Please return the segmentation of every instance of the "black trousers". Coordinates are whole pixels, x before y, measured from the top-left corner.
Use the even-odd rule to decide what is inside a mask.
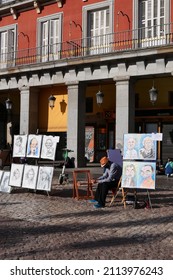
[[[103,208],[105,205],[106,197],[108,193],[109,190],[117,187],[119,180],[115,180],[115,181],[100,183],[99,182],[95,193],[95,197],[94,199],[98,201],[98,202]]]

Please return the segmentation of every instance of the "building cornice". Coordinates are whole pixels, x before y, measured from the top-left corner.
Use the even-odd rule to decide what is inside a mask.
[[[20,12],[28,10],[35,9],[37,13],[41,13],[41,11],[44,6],[52,4],[57,3],[58,8],[62,8],[63,6],[63,0],[24,0],[23,1],[19,0],[14,1],[12,0],[13,1],[8,1],[5,3],[1,4],[2,2],[0,1],[0,18],[7,16],[12,15],[14,19],[16,19],[18,14],[20,14]]]

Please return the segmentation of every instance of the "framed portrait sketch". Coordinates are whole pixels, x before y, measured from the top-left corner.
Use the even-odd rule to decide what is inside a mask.
[[[41,158],[46,159],[54,160],[55,159],[55,155],[57,143],[57,141],[56,137],[44,135],[42,141]]]
[[[121,183],[122,188],[131,188],[150,189],[155,189],[156,173],[156,164],[155,162],[151,162],[129,161],[124,161],[123,164],[122,181],[122,185]]]
[[[154,162],[140,162],[139,166],[139,170],[138,175],[139,173],[138,182],[138,187],[142,189],[155,189],[156,173],[156,163]]]
[[[139,159],[144,160],[156,160],[156,152],[157,144],[156,140],[153,139],[152,134],[125,134],[124,137],[124,142],[123,159],[127,159],[128,160],[132,159],[135,160]]]
[[[138,138],[139,140],[138,134],[125,134],[124,137],[124,144],[123,159],[139,159],[138,151],[139,149],[139,142]]]
[[[10,186],[21,187],[23,174],[24,165],[22,164],[18,164],[12,163],[11,168],[10,177],[9,184]]]
[[[27,150],[26,156],[32,158],[38,158],[40,157],[40,153],[42,141],[42,135],[38,135],[30,134],[29,136],[28,134]]]
[[[39,172],[38,176],[37,185],[36,189],[41,190],[50,191],[51,189],[52,179],[53,177],[54,167],[48,167],[42,166],[44,167],[39,167]]]
[[[10,175],[10,171],[3,171],[2,178],[0,184],[0,190],[1,192],[10,193],[12,189],[10,185],[9,184]]]
[[[22,182],[22,188],[35,189],[36,187],[38,172],[38,166],[30,165],[24,165],[23,179]]]
[[[152,134],[140,134],[139,147],[139,159],[148,160],[156,160],[156,150],[157,146],[156,145],[157,142],[154,140],[153,139]]]
[[[138,176],[138,162],[132,161],[124,161],[123,164],[122,177],[122,181],[121,186],[124,188],[137,188],[138,186],[137,180]]]
[[[27,137],[27,135],[14,135],[13,151],[13,157],[25,157],[26,153]]]

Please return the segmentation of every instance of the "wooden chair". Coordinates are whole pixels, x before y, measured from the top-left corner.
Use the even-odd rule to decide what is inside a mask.
[[[110,203],[109,206],[111,206],[114,202],[117,196],[121,193],[122,198],[122,202],[124,206],[125,209],[126,207],[126,193],[122,187],[121,189],[121,186],[122,176],[119,181],[116,189],[114,189],[116,190],[112,189],[113,195]]]
[[[120,192],[121,182],[121,177],[120,179],[117,186],[114,186],[116,187],[111,189],[112,193],[112,196],[111,201],[109,205],[110,206],[113,204],[116,198]]]
[[[122,177],[121,177],[118,183],[117,189],[116,189],[114,193],[113,191],[113,195],[109,206],[111,206],[115,201],[116,197],[120,194],[121,194],[122,200],[122,202],[124,206],[125,209],[127,204],[126,201],[126,197],[129,192],[133,192],[136,200],[137,193],[135,189],[131,189],[127,188],[125,189],[121,187],[121,185]]]
[[[83,199],[93,199],[94,197],[92,186],[93,188],[93,186],[91,178],[90,170],[85,169],[83,170],[74,170],[73,173],[73,198],[75,198],[78,200],[82,198]],[[82,191],[86,193],[86,195],[82,195],[78,193]]]

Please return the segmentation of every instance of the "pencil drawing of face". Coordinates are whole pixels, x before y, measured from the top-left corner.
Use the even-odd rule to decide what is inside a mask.
[[[30,149],[29,154],[33,155],[37,155],[38,151],[37,153],[38,146],[38,142],[36,138],[32,138],[30,142]]]
[[[25,188],[35,189],[36,185],[37,177],[38,170],[38,166],[26,165],[25,166],[24,171],[24,175],[22,183],[22,187]]]
[[[8,194],[11,190],[11,187],[9,186],[10,172],[6,171],[5,171],[2,176],[1,184],[0,187],[0,191],[4,192],[8,192]]]
[[[45,158],[53,160],[55,159],[56,144],[57,142],[55,137],[51,136],[44,135],[43,137],[43,141],[41,153],[41,158]]]
[[[49,191],[51,188],[51,184],[53,173],[53,167],[40,167],[39,169],[39,173],[37,185],[37,189],[44,190],[45,190]]]
[[[16,139],[15,144],[18,148],[19,151],[23,150],[22,149],[22,144],[23,140],[21,136],[18,136]]]
[[[31,170],[30,168],[26,174],[26,177],[25,177],[28,183],[31,184],[33,183],[35,175],[34,169],[32,167]]]
[[[24,165],[23,164],[19,164],[13,163],[11,165],[10,180],[9,185],[12,186],[21,187],[22,180],[23,174]]]
[[[47,150],[46,153],[48,157],[53,155],[54,152],[53,143],[51,139],[47,139],[45,143],[45,146]]]
[[[51,147],[52,149],[53,143],[51,139],[47,139],[45,143],[46,148],[49,150]]]
[[[47,190],[49,186],[49,182],[50,178],[49,174],[45,171],[42,171],[40,174],[40,175],[38,183],[39,188],[46,189]]]
[[[14,140],[13,153],[13,157],[25,157],[26,147],[27,139],[27,135],[14,135]]]
[[[18,168],[15,170],[14,169],[13,176],[13,180],[18,180],[20,177],[20,172]]]

